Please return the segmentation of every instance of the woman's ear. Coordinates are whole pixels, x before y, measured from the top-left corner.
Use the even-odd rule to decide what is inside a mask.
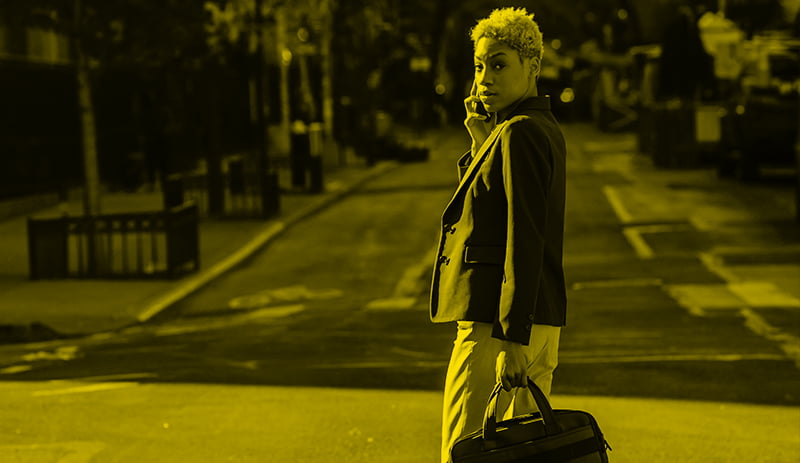
[[[536,57],[531,59],[530,66],[531,73],[534,78],[538,78],[539,75],[541,70],[541,58],[536,58]]]

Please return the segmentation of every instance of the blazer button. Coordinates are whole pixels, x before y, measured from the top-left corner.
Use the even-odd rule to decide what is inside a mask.
[[[535,317],[534,316],[533,314],[529,314],[528,317],[528,319],[532,322],[533,322]]]
[[[532,327],[532,325],[530,324],[526,324],[525,327],[526,331],[531,331]]]

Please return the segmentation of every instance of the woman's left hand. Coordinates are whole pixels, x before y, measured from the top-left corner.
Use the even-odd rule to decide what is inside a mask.
[[[504,341],[496,361],[496,374],[497,382],[502,383],[504,390],[509,391],[516,387],[527,387],[527,368],[528,364],[522,344],[511,341]]]

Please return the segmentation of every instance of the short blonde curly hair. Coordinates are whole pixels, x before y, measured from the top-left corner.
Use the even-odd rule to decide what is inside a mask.
[[[543,37],[538,25],[534,20],[534,14],[530,13],[524,8],[507,7],[493,10],[489,16],[480,20],[469,32],[474,45],[483,37],[494,38],[518,52],[521,58],[532,58],[541,60],[543,53]]]

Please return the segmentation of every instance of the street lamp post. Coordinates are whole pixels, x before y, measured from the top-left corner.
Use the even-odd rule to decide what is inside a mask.
[[[263,29],[264,25],[262,7],[262,0],[255,0],[255,23],[257,44],[256,49],[255,75],[256,125],[256,140],[258,147],[257,165],[262,207],[262,218],[269,218],[278,214],[280,210],[280,193],[277,172],[273,170],[269,159],[266,120],[264,110],[264,60]]]

